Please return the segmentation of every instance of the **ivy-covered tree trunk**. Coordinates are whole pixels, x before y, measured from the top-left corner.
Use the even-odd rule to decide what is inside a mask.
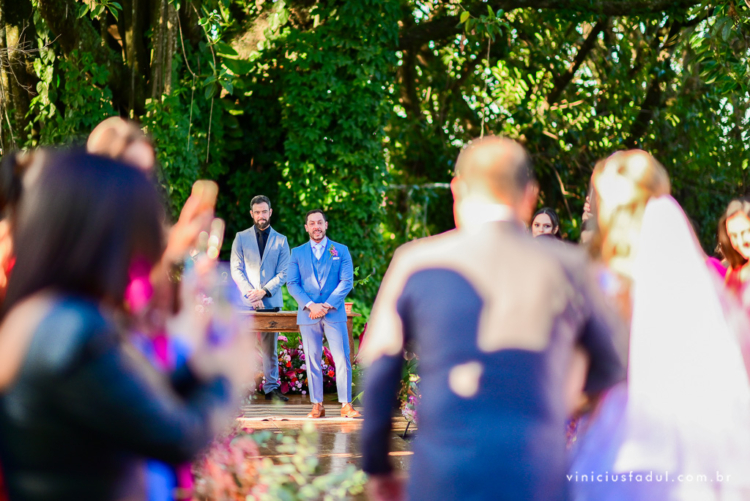
[[[391,0],[346,0],[322,3],[310,11],[310,17],[320,19],[321,25],[312,31],[292,31],[283,43],[286,57],[282,64],[289,69],[283,73],[282,125],[287,135],[284,144],[285,160],[278,204],[284,207],[285,225],[290,231],[293,243],[301,243],[307,239],[303,228],[305,211],[317,208],[325,210],[332,221],[328,231],[331,238],[350,247],[355,267],[360,266],[365,275],[377,269],[383,262],[379,226],[382,220],[381,208],[387,173],[383,145],[385,138],[384,129],[391,105],[389,92],[389,71],[394,64],[398,30],[399,2]]]
[[[176,50],[178,31],[178,14],[173,5],[167,0],[160,0],[154,3],[152,16],[153,44],[151,63],[150,98],[159,99],[162,94],[170,94],[172,86],[172,60]]]
[[[36,44],[32,19],[33,13],[30,0],[0,0],[0,115],[3,125],[0,129],[0,143],[4,151],[6,147],[17,148],[23,144],[28,122],[27,114],[31,97],[36,81],[30,55]]]

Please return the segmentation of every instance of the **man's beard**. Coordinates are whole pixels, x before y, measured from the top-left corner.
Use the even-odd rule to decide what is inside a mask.
[[[319,242],[320,241],[324,239],[326,235],[326,233],[325,231],[321,231],[320,233],[313,232],[311,236],[312,239]]]
[[[269,225],[269,221],[267,220],[262,220],[260,221],[256,221],[255,223],[256,227],[260,230],[265,230]]]

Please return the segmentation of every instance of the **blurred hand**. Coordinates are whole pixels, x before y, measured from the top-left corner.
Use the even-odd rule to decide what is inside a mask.
[[[252,307],[256,310],[264,308],[264,305],[262,301],[255,301],[252,303]]]
[[[587,195],[583,210],[582,221],[585,222],[591,217],[591,212],[590,199]]]
[[[387,474],[385,475],[370,475],[366,488],[369,499],[375,501],[403,501],[405,498],[405,491],[403,479],[397,477],[393,474]]]
[[[252,360],[254,360],[255,346],[254,338],[248,329],[242,329],[229,339],[217,345],[205,344],[194,351],[188,362],[189,366],[197,377],[202,380],[206,380],[219,376],[224,376],[229,380],[236,394],[240,394],[246,386],[252,383],[255,370]]]
[[[264,298],[267,295],[264,289],[256,289],[251,291],[245,296],[251,301],[258,301]]]
[[[328,311],[326,307],[322,304],[314,303],[309,306],[310,314],[310,319],[316,319],[321,318],[326,315],[327,311]]]
[[[181,212],[178,220],[171,230],[168,237],[167,244],[164,254],[164,259],[170,262],[177,262],[183,258],[188,251],[194,247],[197,239],[200,232],[209,228],[213,217],[213,209],[202,207],[201,201],[200,197],[191,195],[187,200]]]

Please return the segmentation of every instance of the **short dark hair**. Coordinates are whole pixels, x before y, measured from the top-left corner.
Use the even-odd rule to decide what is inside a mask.
[[[265,203],[267,204],[269,209],[271,209],[271,202],[269,198],[267,196],[263,195],[256,195],[256,196],[252,198],[251,203],[250,201],[251,210],[254,205],[259,204]]]
[[[128,271],[134,259],[143,259],[152,265],[160,259],[163,248],[162,207],[155,188],[142,171],[110,159],[77,151],[58,151],[46,155],[39,180],[24,193],[18,209],[17,225],[14,229],[14,247],[19,250],[2,309],[3,315],[21,300],[41,290],[52,287],[64,293],[82,295],[98,301],[106,298],[122,303],[128,280]]]
[[[327,221],[327,217],[323,210],[319,209],[315,209],[308,211],[305,216],[305,224],[307,224],[309,216],[316,213],[320,213],[323,217],[325,221]]]

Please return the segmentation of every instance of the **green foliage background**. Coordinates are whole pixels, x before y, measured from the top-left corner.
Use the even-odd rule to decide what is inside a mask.
[[[289,237],[292,246],[304,243],[303,214],[317,207],[329,212],[330,237],[349,246],[363,276],[373,273],[376,279],[354,290],[358,309],[370,302],[394,248],[406,241],[452,228],[452,200],[447,186],[459,149],[482,130],[521,140],[532,154],[541,186],[541,204],[557,209],[568,238],[578,238],[580,216],[593,164],[619,149],[638,147],[651,151],[670,171],[676,196],[694,221],[707,252],[713,250],[716,220],[729,198],[743,194],[748,186],[748,62],[750,9],[744,2],[687,0],[602,1],[574,0],[423,1],[419,0],[128,0],[121,3],[99,0],[0,0],[0,58],[6,58],[0,73],[0,146],[4,152],[14,148],[82,141],[99,120],[117,113],[138,120],[155,141],[160,167],[159,178],[176,212],[197,178],[212,178],[221,185],[218,213],[227,220],[226,253],[236,232],[250,226],[249,199],[262,192],[274,203],[274,227]]]

